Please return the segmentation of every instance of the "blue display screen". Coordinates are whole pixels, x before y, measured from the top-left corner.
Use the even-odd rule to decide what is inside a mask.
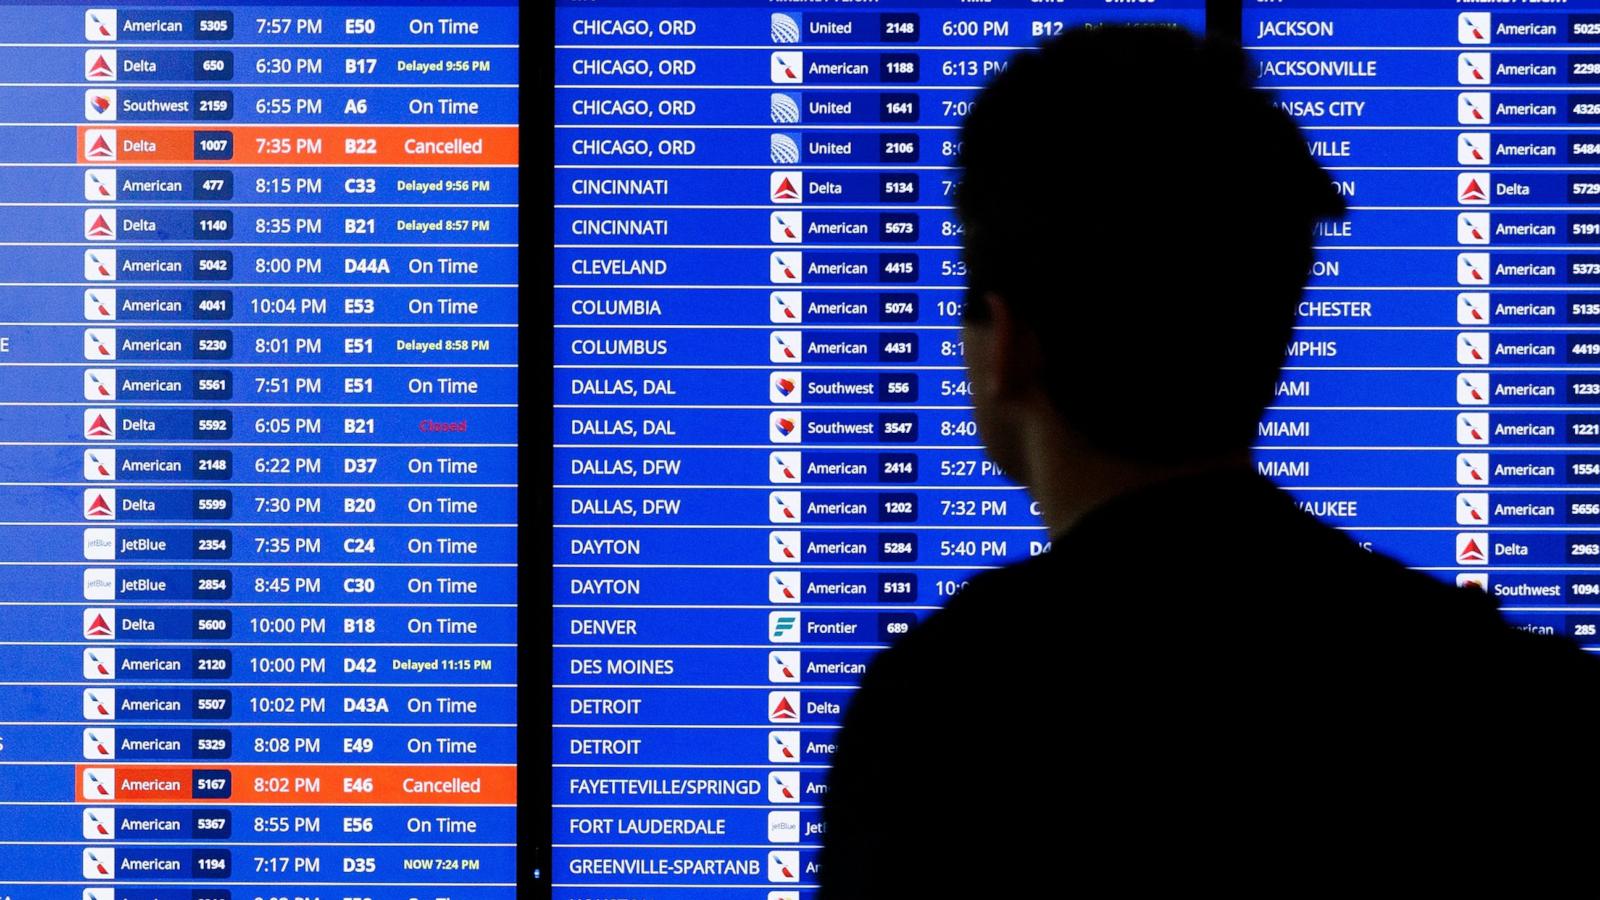
[[[0,533],[0,898],[7,900],[253,900],[257,898],[513,898],[517,878],[518,170],[518,10],[514,3],[151,4],[5,3],[0,12],[0,258]]]

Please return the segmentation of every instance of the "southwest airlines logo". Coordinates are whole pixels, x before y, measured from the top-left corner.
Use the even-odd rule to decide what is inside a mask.
[[[801,420],[799,411],[791,412],[775,412],[770,415],[770,427],[769,440],[774,443],[799,443],[801,438]]]
[[[92,89],[85,92],[85,119],[89,121],[115,121],[117,117],[117,93],[115,89]]]
[[[792,371],[771,372],[769,390],[769,401],[775,403],[799,403],[802,398],[802,376],[800,372]]]

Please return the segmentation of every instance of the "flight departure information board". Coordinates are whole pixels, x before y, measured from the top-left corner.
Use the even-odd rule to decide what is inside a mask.
[[[257,898],[512,898],[516,876],[517,12],[515,5],[352,3],[309,5],[0,5],[0,406],[0,897],[9,900],[253,900]]]
[[[562,1],[555,7],[554,690],[552,880],[556,896],[799,898],[815,885],[822,791],[840,713],[871,654],[938,607],[974,570],[1039,551],[1047,537],[1026,496],[984,461],[967,404],[958,327],[964,275],[951,199],[959,126],[978,89],[1012,54],[1070,26],[1100,22],[1174,23],[1203,31],[1204,5],[1190,0],[1131,3],[933,2],[897,4],[731,2],[691,4]]]

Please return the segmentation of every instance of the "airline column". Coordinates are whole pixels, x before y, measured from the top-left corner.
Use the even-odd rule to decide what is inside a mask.
[[[1314,512],[1380,550],[1444,579],[1491,591],[1516,626],[1596,644],[1600,508],[1600,375],[1600,292],[1600,216],[1592,211],[1600,193],[1600,5],[1564,4],[1559,9],[1484,2],[1465,11],[1446,2],[1347,3],[1291,0],[1247,5],[1243,29],[1262,85],[1302,124],[1314,154],[1329,168],[1353,209],[1346,220],[1321,226],[1317,259],[1277,404],[1263,424],[1257,463]]]
[[[15,43],[0,60],[0,256],[7,272],[0,287],[0,548],[0,896],[22,900],[216,900],[263,896],[511,898],[515,893],[516,168],[516,14],[510,8],[347,5],[227,8],[3,6],[0,27]]]
[[[779,11],[758,3],[679,9],[604,2],[558,4],[556,70],[555,627],[554,868],[557,897],[576,898],[619,889],[634,897],[754,897],[795,900],[815,887],[827,766],[845,704],[871,655],[942,604],[976,570],[1040,551],[1046,536],[1025,495],[984,459],[970,415],[958,333],[964,274],[951,202],[959,125],[980,86],[1015,52],[1075,24],[1108,18],[1203,27],[1201,5],[1161,2],[1108,14],[1097,4],[990,3],[977,12],[956,1],[882,6],[822,2]]]

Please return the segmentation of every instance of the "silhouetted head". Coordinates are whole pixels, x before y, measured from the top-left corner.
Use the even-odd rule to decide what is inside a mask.
[[[1246,451],[1274,388],[1310,262],[1315,221],[1342,214],[1345,205],[1287,114],[1251,86],[1240,50],[1171,28],[1108,26],[1067,31],[1033,51],[1020,54],[979,95],[962,130],[959,162],[965,170],[957,194],[968,280],[964,335],[978,424],[990,451],[1003,466],[1024,477],[1017,447],[1030,425],[1019,404],[1041,401],[1066,429],[1100,452],[1140,463],[1180,465]]]

